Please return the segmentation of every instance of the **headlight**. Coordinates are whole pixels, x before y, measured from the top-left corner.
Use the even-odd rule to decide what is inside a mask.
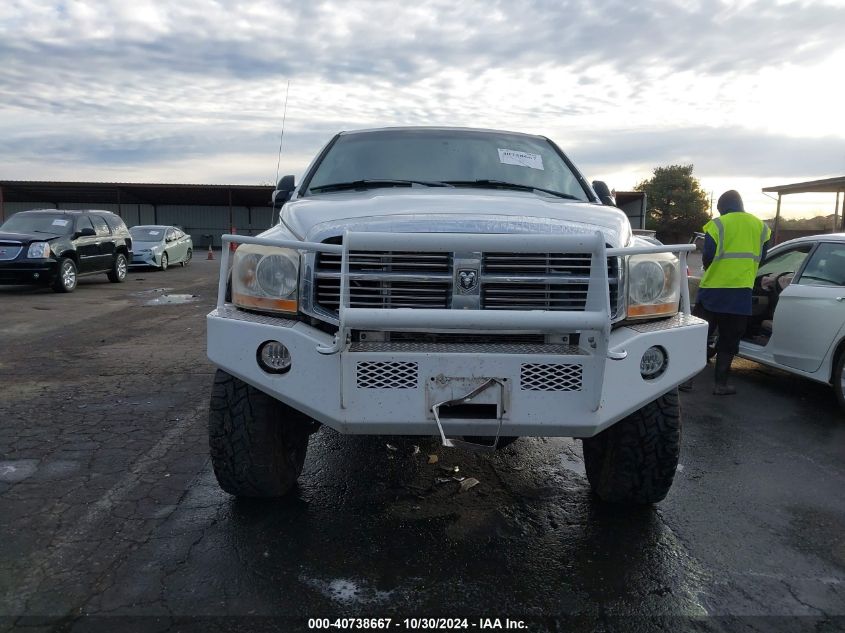
[[[49,258],[51,253],[50,244],[47,242],[34,242],[29,245],[27,257],[31,259],[42,259]]]
[[[679,259],[670,253],[664,254],[651,254],[630,256],[628,262],[628,295],[627,316],[632,319],[668,316],[677,314],[680,295]]]
[[[297,298],[299,267],[299,253],[290,249],[253,245],[241,245],[235,252],[232,273],[232,299],[234,304],[240,307],[293,314],[298,312],[298,302]]]

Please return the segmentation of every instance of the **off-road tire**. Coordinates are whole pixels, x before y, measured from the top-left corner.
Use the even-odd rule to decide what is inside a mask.
[[[842,382],[845,380],[845,350],[841,350],[836,358],[832,375],[832,386],[838,402],[841,408],[845,409],[845,383]]]
[[[595,494],[605,502],[625,504],[651,504],[663,500],[671,487],[678,463],[681,440],[681,421],[679,400],[677,391],[673,390],[650,403],[593,437],[583,439],[583,450],[587,477]]]
[[[295,410],[222,370],[218,370],[215,375],[209,414],[209,443],[213,469],[218,482],[223,490],[238,497],[277,497],[286,494],[294,485],[302,470],[307,450],[309,433],[313,428],[311,419]]]
[[[128,264],[126,256],[122,253],[116,253],[112,266],[112,267],[107,276],[110,282],[115,283],[122,283],[126,279],[128,272]]]
[[[52,285],[53,291],[61,293],[69,293],[74,291],[78,283],[78,273],[76,265],[73,259],[69,258],[61,258],[58,264],[57,275]]]

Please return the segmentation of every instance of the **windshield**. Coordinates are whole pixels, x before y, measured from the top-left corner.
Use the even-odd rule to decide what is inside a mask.
[[[3,232],[22,233],[40,233],[57,236],[67,234],[71,232],[73,225],[73,218],[63,214],[23,213],[18,213],[7,220],[0,228]]]
[[[344,190],[327,186],[348,183],[359,183],[363,186],[395,186],[404,181],[423,186],[435,186],[439,183],[450,183],[457,187],[472,186],[495,188],[510,184],[558,193],[583,201],[590,200],[572,170],[549,142],[542,138],[502,132],[486,131],[421,129],[417,130],[386,130],[340,135],[314,171],[306,193],[326,193]]]
[[[162,241],[165,233],[165,229],[154,227],[134,227],[130,229],[130,233],[133,239],[137,241],[154,242]]]

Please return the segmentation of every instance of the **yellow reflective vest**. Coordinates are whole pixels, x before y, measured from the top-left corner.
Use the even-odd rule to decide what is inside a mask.
[[[716,253],[712,262],[705,272],[700,285],[701,288],[752,288],[758,269],[764,244],[769,240],[772,231],[760,219],[749,213],[736,211],[727,213],[708,222],[703,229],[716,243]]]

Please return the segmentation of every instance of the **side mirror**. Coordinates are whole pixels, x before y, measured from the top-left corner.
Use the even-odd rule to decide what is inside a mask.
[[[694,232],[691,238],[689,243],[696,245],[696,250],[700,251],[704,249],[703,248],[705,237],[705,233],[699,232]]]
[[[603,204],[609,206],[616,206],[616,202],[610,191],[610,190],[606,183],[602,181],[593,181],[592,184],[594,190]]]
[[[96,233],[94,229],[90,227],[84,227],[75,233],[75,237],[83,237],[96,236]]]
[[[278,183],[276,189],[273,193],[273,205],[274,211],[280,209],[291,197],[295,188],[295,177],[292,175],[285,175]]]

